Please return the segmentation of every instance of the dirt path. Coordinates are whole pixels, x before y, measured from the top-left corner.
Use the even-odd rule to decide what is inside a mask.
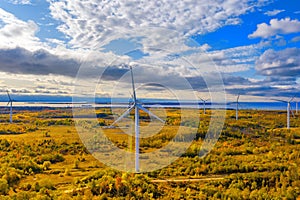
[[[162,179],[152,180],[151,182],[155,183],[159,183],[174,182],[192,182],[209,181],[222,180],[225,178],[223,177],[210,177],[204,178],[205,177],[201,178],[180,178],[166,179]]]

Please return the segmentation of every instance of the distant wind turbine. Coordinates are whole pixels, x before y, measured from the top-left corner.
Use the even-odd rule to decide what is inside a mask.
[[[206,113],[206,101],[207,103],[208,99],[203,99],[200,97],[198,97],[202,100],[203,104],[203,111],[205,115]]]
[[[239,100],[240,94],[238,94],[236,102],[236,120],[238,120],[238,116],[239,106],[238,108],[239,104]]]
[[[142,106],[142,104],[137,100],[134,82],[133,72],[132,70],[132,66],[130,66],[131,78],[133,94],[132,97],[133,102],[130,106],[117,120],[113,122],[111,126],[113,126],[121,120],[126,116],[130,114],[130,113],[134,108],[135,112],[135,118],[134,116],[135,122],[135,171],[138,173],[140,171],[139,164],[139,137],[140,133],[139,124],[139,110],[141,110],[145,112],[150,116],[154,117],[155,118],[163,123],[165,123],[164,121]]]
[[[296,103],[296,113],[298,116],[298,101],[294,102]]]
[[[287,103],[287,129],[290,129],[290,114],[291,112],[294,116],[294,114],[291,108],[291,102],[294,98],[294,97],[292,98],[288,101],[286,101],[278,99],[271,99],[279,102]]]
[[[10,123],[14,122],[12,120],[12,114],[13,116],[12,109],[12,105],[15,100],[12,99],[8,91],[7,92],[7,93],[9,100],[7,104],[7,107],[10,103]]]
[[[239,93],[235,102],[232,102],[226,103],[230,105],[231,104],[235,104],[236,106],[236,110],[235,108],[236,112],[236,120],[238,120],[238,116],[239,106],[239,101],[240,95]]]

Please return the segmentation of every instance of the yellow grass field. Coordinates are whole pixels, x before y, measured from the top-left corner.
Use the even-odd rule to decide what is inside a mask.
[[[62,108],[36,111],[24,110],[14,114],[14,124],[8,124],[8,114],[0,114],[0,191],[1,199],[167,199],[297,199],[300,195],[300,151],[300,116],[291,119],[291,130],[286,129],[286,115],[284,111],[268,111],[240,110],[240,120],[235,121],[235,111],[230,110],[226,111],[226,119],[219,139],[212,151],[205,156],[200,152],[211,118],[211,110],[204,115],[201,109],[188,111],[200,117],[200,124],[188,123],[180,124],[180,118],[179,111],[175,109],[166,109],[166,123],[163,128],[157,124],[149,127],[150,119],[145,114],[141,114],[141,133],[148,136],[140,140],[141,159],[146,155],[166,146],[178,131],[182,130],[183,137],[187,138],[189,130],[195,130],[193,141],[189,149],[171,164],[155,171],[137,174],[112,169],[105,165],[95,158],[81,140],[72,117],[72,110]],[[119,123],[120,128],[104,128],[111,124],[114,120],[109,109],[97,109],[99,128],[110,141],[122,150],[130,152],[134,151],[134,138],[124,132],[133,130],[125,124]],[[158,134],[151,134],[158,130]]]

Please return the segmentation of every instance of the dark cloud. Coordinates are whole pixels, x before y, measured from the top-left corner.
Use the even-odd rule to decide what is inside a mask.
[[[27,50],[23,48],[16,48],[14,49],[0,49],[0,71],[5,72],[17,74],[24,74],[43,75],[47,75],[52,74],[68,76],[72,77],[76,76],[78,70],[80,65],[80,63],[73,59],[68,59],[62,58],[52,54],[45,50],[41,49],[37,51],[33,52]]]
[[[273,90],[274,88],[270,86],[262,86],[256,85],[256,86],[240,88],[234,88],[226,89],[226,93],[227,92],[231,94],[250,95],[261,96],[265,96],[267,90],[268,91]]]
[[[297,89],[297,78],[300,74],[300,49],[296,48],[291,48],[280,51],[268,50],[262,54],[256,63],[256,69],[258,74],[266,76],[264,80],[254,82],[244,77],[223,74],[223,82],[221,82],[217,75],[211,74],[205,77],[196,76],[194,77],[183,77],[171,70],[172,66],[169,66],[162,70],[155,67],[135,66],[133,70],[136,83],[140,84],[144,84],[146,90],[164,90],[164,87],[175,89],[193,89],[199,91],[208,91],[212,87],[225,86],[227,92],[233,94],[239,93],[243,95],[266,96],[292,96],[296,93],[300,93],[299,89]],[[79,62],[73,59],[62,58],[42,49],[37,51],[32,52],[22,48],[17,48],[13,49],[0,49],[0,71],[9,73],[20,74],[47,75],[51,74],[75,77],[80,66]],[[131,83],[128,64],[118,64],[107,66],[96,66],[88,67],[82,72],[84,78],[97,77],[104,81],[123,81],[127,83]],[[22,89],[12,92],[19,93],[38,93],[51,94],[50,89],[40,85],[33,91]],[[60,85],[72,85],[73,83],[60,80],[51,80],[50,83]],[[184,78],[193,88],[189,88],[183,81]],[[66,92],[59,90],[57,93],[65,94]],[[125,74],[127,76],[122,78]],[[101,78],[99,75],[102,73]],[[170,71],[170,73],[165,72]]]
[[[280,51],[268,50],[263,53],[257,61],[256,64],[256,69],[258,73],[258,74],[268,76],[285,76],[292,77],[299,76],[300,74],[300,49],[296,48],[290,48]]]
[[[13,93],[18,93],[29,94],[33,91],[31,91],[27,89],[26,89],[22,88],[24,89],[11,89],[12,94]]]
[[[223,79],[224,85],[228,86],[237,85],[250,85],[253,83],[246,78],[238,76],[223,76]]]
[[[275,97],[273,96],[282,97],[291,97],[295,96],[295,94],[300,93],[300,90],[296,88],[293,88],[283,89],[273,86],[262,86],[256,85],[252,87],[240,88],[236,88],[226,89],[226,92],[232,94],[236,94],[247,95],[265,97]]]
[[[109,80],[113,81],[118,80],[126,73],[129,71],[129,66],[123,65],[121,66],[111,66],[106,68],[105,70],[102,74],[101,79],[104,80]]]
[[[207,85],[203,77],[191,77],[187,78],[188,81],[195,90],[205,90],[207,89]]]
[[[216,89],[216,87],[223,87],[235,85],[251,85],[252,83],[248,79],[238,76],[223,75],[222,77],[222,81],[216,76],[212,76],[214,75],[208,77],[202,78],[204,77],[192,77],[186,78],[195,90],[206,91],[210,90],[211,89]]]
[[[271,76],[267,76],[262,82],[259,83],[264,84],[270,84],[275,85],[273,84],[280,85],[293,85],[297,84],[296,81],[297,77],[287,77],[283,76],[281,77],[275,76],[269,77]]]
[[[148,83],[142,86],[142,87],[147,90],[150,91],[164,91],[168,88],[165,88],[163,85],[155,83]]]
[[[81,63],[75,59],[65,58],[60,57],[49,52],[43,49],[32,52],[23,48],[17,48],[13,49],[0,49],[0,71],[15,74],[47,75],[53,74],[58,75],[66,76],[74,78],[77,74],[79,69],[80,69]],[[81,69],[79,78],[98,78],[102,73],[102,80],[117,80],[128,71],[128,67],[124,69],[124,66],[114,66],[108,67],[104,64],[101,63],[105,61],[103,61],[98,59],[100,63],[94,64],[86,65]],[[68,85],[71,83],[67,83]]]
[[[268,76],[264,79],[259,81],[253,81],[247,78],[239,76],[233,76],[225,74],[222,78],[226,92],[230,94],[236,95],[237,94],[253,96],[268,97],[272,97],[276,96],[281,97],[281,96],[290,97],[300,93],[300,89],[299,88],[296,81],[297,77],[290,77]]]
[[[225,85],[225,86],[236,85],[238,86],[234,88],[227,88],[226,91],[227,93],[234,94],[248,95],[266,97],[278,96],[279,97],[283,96],[287,97],[291,97],[295,95],[300,93],[300,91],[297,85],[296,81],[296,77],[267,77],[263,80],[254,82],[250,80],[246,79],[242,77],[229,77],[226,79],[231,80],[230,82],[224,81]],[[244,84],[239,83],[240,81],[238,80],[244,80],[243,82]]]

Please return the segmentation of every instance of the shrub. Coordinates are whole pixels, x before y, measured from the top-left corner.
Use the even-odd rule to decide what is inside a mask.
[[[70,176],[71,174],[70,170],[67,168],[66,167],[64,174],[64,176]]]
[[[9,186],[7,180],[2,178],[0,180],[0,194],[2,195],[6,195],[7,194],[9,190]]]
[[[44,188],[47,189],[54,190],[55,188],[52,182],[48,179],[43,179],[40,181],[39,182],[40,189]]]
[[[21,178],[21,175],[17,173],[18,172],[14,169],[11,169],[7,171],[6,172],[3,176],[3,177],[1,178],[6,180],[8,185],[11,186],[18,184]]]
[[[49,170],[50,168],[51,162],[49,161],[44,161],[43,166],[43,170]]]
[[[63,156],[60,154],[54,154],[56,155],[50,154],[44,154],[46,155],[42,155],[37,158],[37,162],[38,164],[42,164],[46,161],[50,161],[53,164],[59,162],[63,162],[65,160]]]
[[[0,150],[7,150],[7,149],[10,145],[10,143],[5,139],[0,139]]]
[[[38,173],[42,171],[42,169],[38,164],[31,160],[27,161],[29,160],[21,160],[19,161],[15,161],[10,164],[10,166],[16,169],[23,170],[28,173],[29,173],[33,172]]]
[[[20,189],[26,191],[30,191],[32,187],[33,186],[29,183],[26,183],[22,185],[21,184]]]
[[[79,160],[77,158],[74,162],[74,169],[79,169]]]

